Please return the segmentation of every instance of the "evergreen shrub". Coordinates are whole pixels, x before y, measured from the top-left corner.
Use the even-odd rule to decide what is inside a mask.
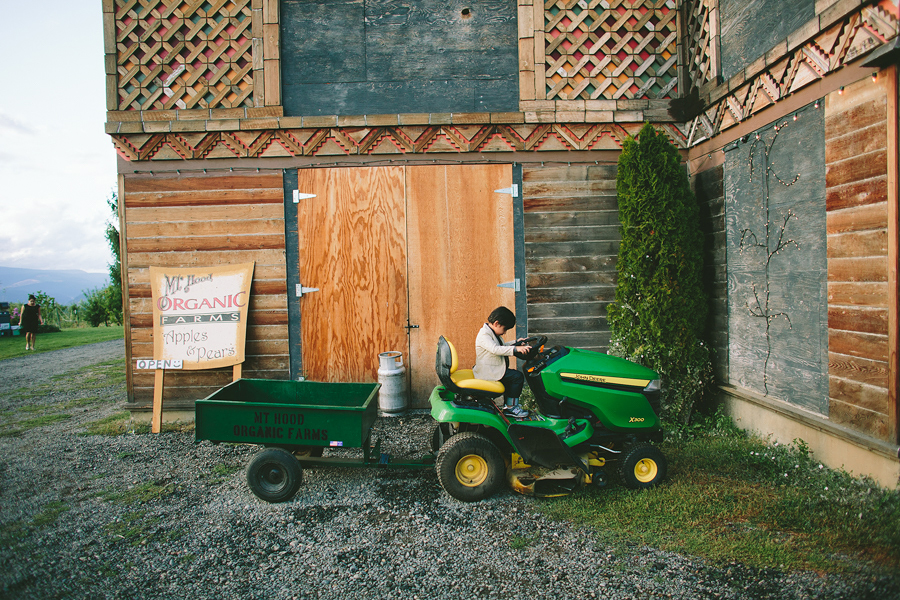
[[[629,137],[624,143],[618,163],[617,190],[622,236],[617,264],[618,278],[614,303],[608,307],[608,320],[612,335],[609,353],[640,363],[660,373],[663,381],[663,400],[664,418],[688,424],[694,406],[710,388],[713,378],[710,351],[702,339],[708,312],[707,297],[702,287],[703,235],[699,226],[699,209],[677,151],[663,133],[646,124],[636,139]]]

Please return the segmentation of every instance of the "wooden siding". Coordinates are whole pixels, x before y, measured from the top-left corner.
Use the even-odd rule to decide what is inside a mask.
[[[717,379],[723,382],[728,381],[728,301],[725,230],[724,170],[722,164],[691,176],[691,183],[700,208],[701,221],[700,226],[705,236],[703,281],[709,300],[710,310],[705,334],[715,352],[713,356],[714,366]]]
[[[134,371],[134,360],[153,356],[152,307],[149,266],[185,267],[243,263],[255,261],[243,377],[285,379],[289,377],[289,357],[282,176],[279,170],[252,174],[178,175],[124,175],[122,187],[127,275],[127,319],[130,330],[130,342],[127,351],[130,387],[128,408],[142,410],[150,407],[153,395],[154,371]],[[163,399],[168,408],[191,408],[194,400],[204,397],[232,379],[232,368],[201,371],[171,371],[166,374]]]
[[[606,307],[615,299],[616,263],[620,239],[616,186],[616,164],[602,164],[523,168],[523,193],[525,229],[525,251],[529,334],[548,334],[551,343],[602,351],[608,349],[610,334],[606,319]]]
[[[889,289],[889,234],[895,234],[896,222],[889,229],[888,126],[888,90],[893,88],[888,77],[875,84],[868,78],[846,88],[843,94],[833,93],[827,97],[825,126],[826,144],[829,365],[829,416],[832,420],[882,440],[894,441],[896,434],[896,401],[890,398],[890,306],[897,301],[896,292]]]

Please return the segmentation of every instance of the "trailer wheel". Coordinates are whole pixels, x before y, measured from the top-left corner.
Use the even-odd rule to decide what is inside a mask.
[[[437,457],[435,467],[440,484],[447,493],[457,499],[466,502],[478,501],[488,497],[497,491],[505,479],[506,465],[501,453],[492,442],[480,434],[465,432],[450,437],[441,448]]]
[[[655,486],[665,478],[667,470],[667,460],[661,451],[654,446],[647,444],[640,444],[629,449],[622,460],[619,470],[620,478],[625,486],[632,489],[643,489]]]
[[[289,500],[296,494],[302,481],[302,466],[290,452],[281,448],[266,448],[255,456],[248,465],[246,475],[248,484],[252,492],[261,499],[267,502],[275,503]]]

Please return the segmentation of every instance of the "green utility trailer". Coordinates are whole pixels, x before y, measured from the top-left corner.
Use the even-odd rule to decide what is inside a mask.
[[[377,416],[378,394],[381,385],[377,383],[326,383],[322,382],[252,379],[238,379],[196,403],[195,442],[203,441],[258,444],[266,447],[252,459],[247,468],[248,485],[255,495],[268,502],[282,502],[294,497],[302,481],[302,468],[317,466],[430,468],[434,465],[434,456],[430,455],[413,462],[392,463],[389,455],[381,453],[380,440],[371,446],[371,430]],[[364,454],[359,458],[322,456],[323,448],[362,448]]]

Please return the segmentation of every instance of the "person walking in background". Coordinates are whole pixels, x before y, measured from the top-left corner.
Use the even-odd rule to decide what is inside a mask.
[[[26,337],[26,350],[35,350],[35,340],[39,325],[45,324],[41,314],[40,305],[36,304],[36,299],[34,295],[29,295],[28,303],[22,306],[20,317],[20,326]]]

